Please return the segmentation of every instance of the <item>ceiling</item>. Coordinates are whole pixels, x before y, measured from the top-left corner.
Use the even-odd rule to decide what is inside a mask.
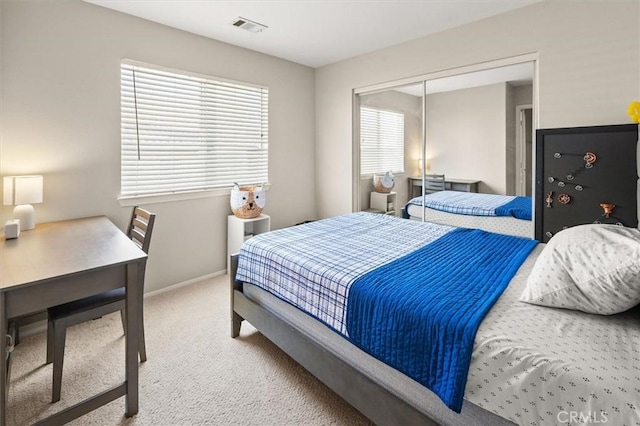
[[[193,33],[260,52],[315,68],[360,55],[526,6],[541,0],[321,0],[242,0],[230,1],[208,0],[84,0],[91,3]],[[232,24],[239,16],[263,24],[269,27],[258,34],[236,27]]]

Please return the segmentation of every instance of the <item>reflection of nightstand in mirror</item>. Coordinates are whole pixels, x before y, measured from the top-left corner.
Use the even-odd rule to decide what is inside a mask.
[[[396,192],[385,193],[371,192],[370,197],[370,209],[378,210],[385,214],[396,216]]]
[[[445,173],[445,189],[448,190],[466,192],[478,192],[478,188],[479,180],[451,178],[447,177]],[[414,177],[409,177],[409,199],[420,196],[422,191],[422,176],[416,176]]]

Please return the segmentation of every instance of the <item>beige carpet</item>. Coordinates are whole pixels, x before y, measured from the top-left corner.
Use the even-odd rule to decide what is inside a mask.
[[[243,323],[241,337],[233,339],[229,336],[229,321],[228,276],[221,276],[145,299],[145,312],[148,361],[140,365],[140,409],[136,417],[124,418],[124,397],[72,422],[76,425],[370,425],[369,421],[286,355],[247,323]],[[46,337],[42,334],[26,337],[15,349],[10,392],[8,421],[9,425],[27,425],[122,381],[124,376],[124,341],[119,314],[115,313],[98,320],[72,327],[68,330],[61,401],[51,405],[51,366],[45,366]]]

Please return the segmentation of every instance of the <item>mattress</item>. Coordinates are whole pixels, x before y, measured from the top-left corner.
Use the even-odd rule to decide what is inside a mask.
[[[529,238],[533,238],[534,234],[534,228],[533,221],[523,220],[508,216],[478,216],[455,214],[428,208],[425,208],[425,221],[445,225],[459,227],[480,229],[492,232]],[[422,220],[422,206],[410,204],[406,208],[410,219],[415,220]]]
[[[525,262],[502,295],[483,321],[476,335],[464,398],[463,415],[467,402],[518,424],[566,424],[571,419],[584,419],[583,423],[609,420],[611,425],[640,424],[640,307],[625,313],[607,317],[526,304],[518,301],[536,258],[543,246],[538,246]],[[384,373],[382,378],[373,367],[366,371],[378,380],[387,380],[386,375],[392,376],[391,388],[418,408],[427,403],[427,412],[443,412],[442,424],[454,424],[461,419],[445,408],[443,404],[426,397],[431,392],[399,373]],[[272,296],[274,306],[269,309],[279,312],[284,308],[297,321],[314,323],[314,333],[320,331],[333,339],[329,345],[351,347],[342,337],[308,315]],[[268,293],[245,285],[247,296],[265,304]]]

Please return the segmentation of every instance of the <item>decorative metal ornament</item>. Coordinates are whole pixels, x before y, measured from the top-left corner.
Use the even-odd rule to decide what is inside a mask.
[[[565,185],[565,182],[562,181],[558,181],[557,185],[560,187],[565,187],[566,183]]]
[[[584,188],[580,185],[576,185],[575,188],[578,191],[582,191]]]
[[[548,178],[548,182],[553,183],[555,180],[555,178],[551,176],[549,177]]]
[[[609,203],[602,203],[601,202],[600,207],[602,207],[604,212],[603,215],[604,216],[607,218],[609,218],[610,217],[612,213],[614,208],[616,207],[615,204]]]
[[[586,164],[590,164],[592,165],[596,162],[597,158],[596,154],[588,151],[583,158],[585,160]],[[584,166],[588,168],[590,167],[586,166]]]
[[[575,177],[571,174],[570,174],[566,176],[566,178],[568,181],[572,181]]]
[[[562,193],[564,194],[559,194],[557,200],[558,198],[558,202],[562,204],[569,204],[571,201],[571,197],[567,194]]]
[[[554,154],[554,158],[558,159],[562,157],[562,154],[558,152],[557,152],[555,153]]]
[[[550,238],[553,236],[553,233],[549,231],[547,231],[546,230],[545,235]]]
[[[546,198],[547,208],[551,208],[552,207],[553,197],[553,193],[552,191],[548,193]]]

